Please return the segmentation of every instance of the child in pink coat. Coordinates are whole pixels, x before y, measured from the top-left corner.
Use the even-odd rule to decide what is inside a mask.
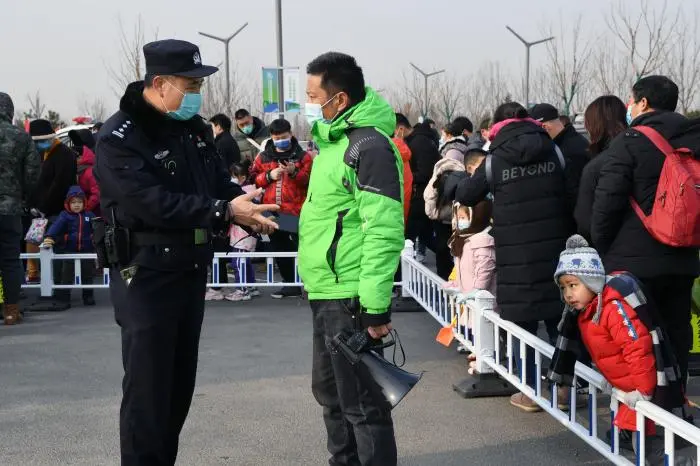
[[[495,265],[495,246],[494,239],[490,234],[491,227],[490,222],[492,206],[491,201],[486,200],[478,204],[473,208],[457,205],[453,223],[454,232],[450,240],[450,248],[455,260],[456,279],[445,286],[454,289],[462,293],[469,293],[485,289],[495,296],[496,290]]]

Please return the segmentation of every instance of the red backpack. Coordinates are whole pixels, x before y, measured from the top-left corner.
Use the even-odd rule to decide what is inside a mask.
[[[700,246],[700,182],[700,161],[696,160],[692,151],[687,148],[674,149],[662,135],[652,128],[647,126],[636,126],[632,128],[647,137],[666,156],[660,175],[651,214],[647,216],[636,201],[630,197],[632,207],[652,237],[664,244],[675,247],[696,247]]]

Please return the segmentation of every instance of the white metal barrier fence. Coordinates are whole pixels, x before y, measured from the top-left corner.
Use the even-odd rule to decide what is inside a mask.
[[[576,390],[570,389],[568,414],[558,408],[556,385],[547,390],[547,384],[543,387],[541,374],[544,362],[552,357],[555,349],[548,343],[511,322],[503,320],[494,310],[495,299],[488,291],[478,291],[466,306],[455,303],[455,298],[443,288],[445,281],[414,259],[408,247],[402,256],[403,292],[411,296],[443,326],[452,326],[454,338],[467,347],[476,357],[476,371],[480,374],[496,373],[532,399],[543,409],[613,463],[621,465],[636,464],[620,453],[620,442],[619,429],[612,423],[623,395],[613,389],[610,400],[610,423],[603,427],[613,429],[613,440],[607,443],[600,435],[598,421],[598,396],[606,385],[603,376],[593,369],[576,362],[575,378],[589,383],[587,412],[582,423],[577,415]],[[645,441],[644,428],[644,418],[649,419],[664,428],[664,442],[665,464],[673,465],[677,455],[675,439],[677,435],[694,446],[691,452],[682,451],[684,456],[700,456],[700,429],[671,413],[650,402],[640,400],[635,407],[637,414],[637,425],[642,427],[633,440],[638,444],[636,460],[637,465],[644,464]],[[525,383],[525,368],[528,348],[533,349],[537,375],[534,388]],[[520,371],[516,369],[514,350],[516,343],[520,351]],[[507,336],[504,355],[499,344],[499,334]]]
[[[413,246],[408,240],[401,259],[402,267],[402,296],[413,298],[443,326],[451,325],[454,319],[453,334],[458,341],[466,346],[476,357],[476,371],[480,374],[498,374],[535,401],[538,405],[613,463],[623,465],[635,464],[620,453],[619,429],[611,423],[623,396],[613,389],[610,404],[610,423],[614,439],[609,443],[600,437],[598,421],[598,396],[605,385],[603,377],[596,371],[577,362],[574,377],[588,382],[589,388],[586,422],[581,422],[577,417],[576,395],[574,389],[570,393],[570,404],[568,414],[558,408],[556,386],[546,391],[538,375],[533,388],[523,382],[528,347],[533,351],[537,373],[541,373],[544,360],[552,357],[554,349],[551,345],[511,322],[501,319],[494,310],[494,298],[489,292],[481,291],[465,306],[456,304],[454,297],[445,291],[443,280],[413,258]],[[81,260],[96,260],[96,254],[56,254],[48,247],[37,253],[21,254],[21,260],[35,259],[39,261],[41,270],[40,284],[24,284],[24,288],[39,288],[42,297],[51,297],[53,289],[94,288],[107,288],[109,284],[109,270],[104,268],[99,283],[82,283]],[[297,270],[297,254],[293,252],[280,253],[216,253],[212,263],[212,272],[209,286],[224,287],[245,287],[253,285],[245,280],[248,264],[245,259],[265,258],[265,279],[254,283],[258,287],[302,286],[297,272],[293,283],[275,282],[274,263],[278,258],[294,258]],[[700,455],[700,429],[650,402],[641,401],[636,404],[637,424],[643,428],[635,440],[639,446],[636,464],[645,464],[639,460],[645,452],[644,419],[647,418],[664,428],[664,449],[667,464],[675,464],[675,436],[681,437],[694,446],[694,454]],[[74,279],[72,284],[54,284],[53,262],[57,261],[74,261]],[[221,283],[219,259],[236,259],[237,280],[227,283]],[[521,358],[519,374],[516,368],[514,349],[519,344]],[[499,334],[506,334],[505,356],[499,344]]]

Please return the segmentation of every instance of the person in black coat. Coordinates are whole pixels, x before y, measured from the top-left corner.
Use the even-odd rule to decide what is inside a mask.
[[[646,137],[633,128],[645,125],[656,130],[675,148],[685,147],[691,149],[697,157],[700,152],[700,121],[691,121],[675,112],[678,98],[678,86],[665,76],[649,76],[638,81],[632,88],[632,96],[628,105],[628,115],[631,120],[630,129],[617,136],[608,149],[595,193],[591,221],[591,237],[604,262],[605,269],[611,271],[619,270],[630,272],[640,279],[661,312],[684,379],[687,375],[688,355],[691,345],[690,313],[692,283],[700,271],[697,248],[677,248],[660,243],[651,236],[631,207],[630,197],[636,200],[645,214],[649,215],[653,207],[660,175],[665,159],[664,154]]]
[[[456,201],[469,206],[475,206],[491,192],[494,198],[493,217],[494,226],[493,233],[496,248],[497,302],[503,318],[514,322],[535,334],[540,320],[545,320],[551,339],[556,335],[556,326],[561,315],[562,306],[558,290],[553,286],[551,277],[556,269],[559,252],[564,248],[568,234],[571,214],[567,211],[565,178],[562,165],[558,158],[552,141],[536,121],[529,118],[526,110],[517,102],[502,104],[495,112],[490,137],[490,155],[477,169],[472,177],[462,181],[456,190]],[[537,410],[536,405],[523,394],[516,394],[511,400],[512,404],[529,411]],[[528,352],[526,371],[528,384],[533,384],[535,380],[534,356]]]
[[[425,213],[425,207],[423,194],[432,176],[435,165],[441,158],[438,148],[438,138],[427,122],[412,127],[405,116],[398,113],[395,135],[404,139],[411,151],[410,165],[413,176],[413,192],[406,229],[406,238],[413,240],[419,238],[418,252],[424,255],[426,246],[433,248],[432,241],[433,231],[431,222]]]
[[[574,207],[577,199],[583,169],[590,159],[589,144],[586,138],[577,132],[571,124],[565,125],[561,120],[558,110],[550,104],[537,104],[529,112],[532,118],[542,123],[542,126],[562,152],[565,160],[565,172],[568,209],[572,213],[570,226],[572,235],[575,231],[576,225],[573,216]]]
[[[57,139],[54,131],[49,121],[40,119],[30,122],[30,134],[41,157],[41,166],[39,178],[34,195],[30,201],[30,207],[36,208],[48,218],[57,217],[64,209],[65,198],[69,188],[76,184],[77,162],[77,154],[71,150]]]
[[[591,215],[596,186],[600,175],[600,171],[607,157],[607,149],[613,139],[627,128],[626,119],[626,105],[616,96],[609,95],[599,97],[587,107],[584,116],[586,130],[591,138],[589,149],[592,159],[584,168],[580,183],[574,215],[578,231],[588,242],[592,243],[590,232]]]
[[[223,114],[216,114],[209,120],[212,125],[215,138],[215,143],[217,151],[222,159],[226,169],[228,171],[232,165],[241,161],[241,153],[238,145],[231,134],[231,127],[232,123],[229,117]]]

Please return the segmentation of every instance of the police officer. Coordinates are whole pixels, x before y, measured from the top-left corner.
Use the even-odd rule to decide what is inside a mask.
[[[229,220],[268,234],[277,226],[261,214],[267,210],[276,210],[276,206],[256,205],[251,200],[260,193],[245,194],[230,179],[216,151],[210,127],[199,115],[203,78],[216,72],[217,68],[203,65],[198,46],[178,40],[161,40],[144,45],[146,80],[129,84],[120,103],[120,110],[104,123],[98,137],[95,172],[100,188],[105,230],[95,235],[99,250],[110,265],[110,290],[117,322],[121,328],[124,375],[120,417],[121,465],[174,465],[177,456],[179,435],[189,409],[194,389],[208,265],[213,257],[211,238],[214,231],[223,230]]]

